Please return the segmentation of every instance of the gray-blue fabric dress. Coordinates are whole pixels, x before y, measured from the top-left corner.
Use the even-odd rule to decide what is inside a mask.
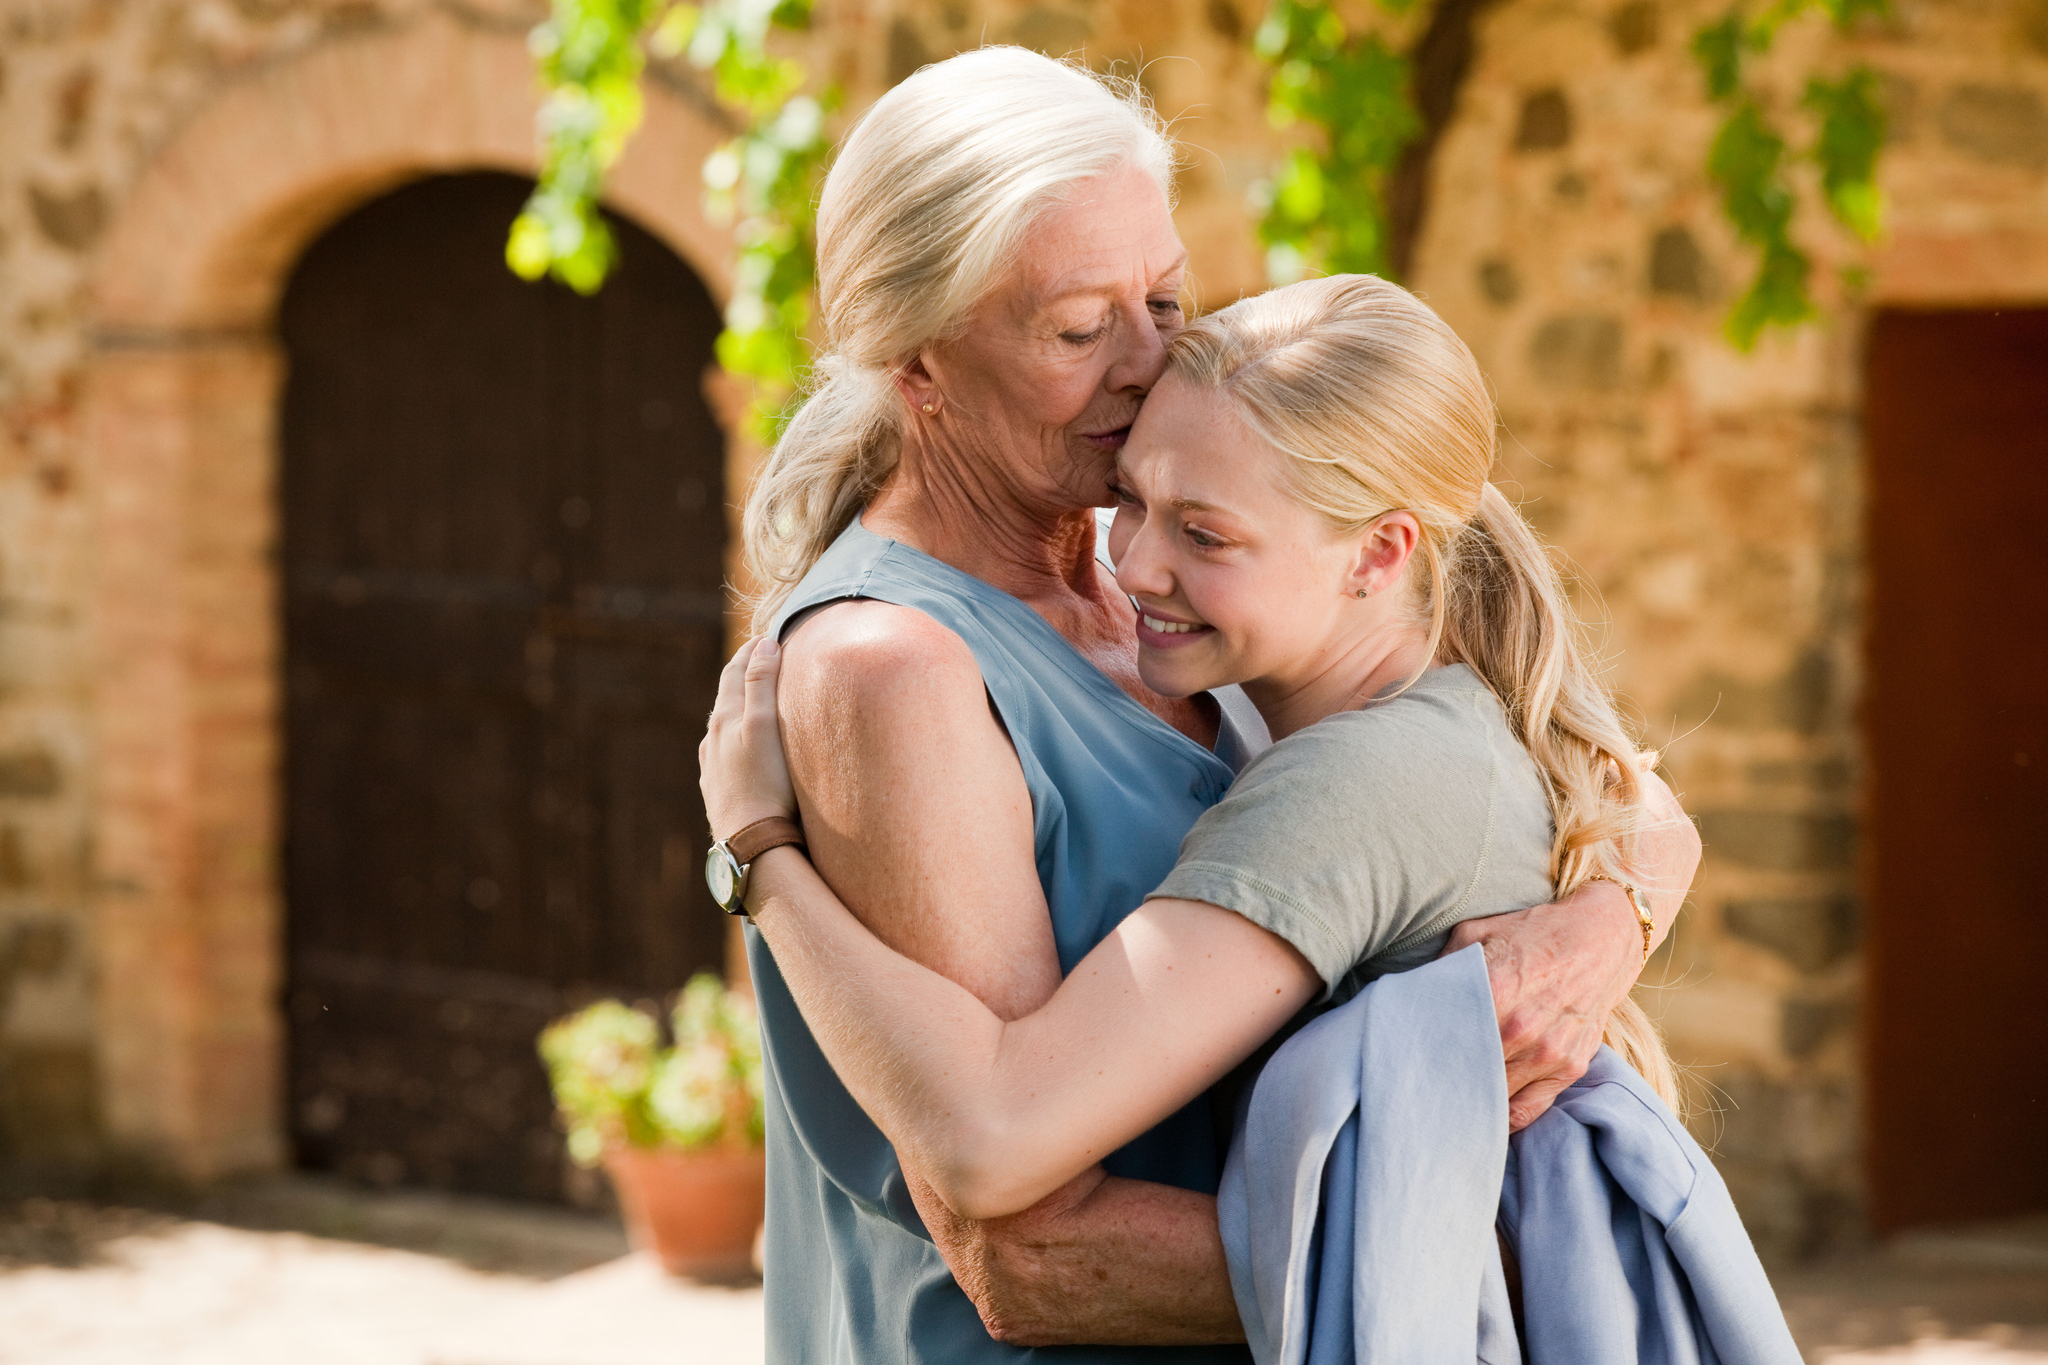
[[[868,532],[856,519],[804,578],[771,627],[778,636],[798,613],[835,600],[866,597],[918,609],[959,635],[973,652],[994,706],[1015,745],[1033,805],[1035,853],[1063,972],[1069,971],[1155,887],[1173,865],[1182,836],[1231,783],[1234,767],[1152,715],[1098,670],[1025,603],[920,551]],[[760,936],[747,930],[748,955],[761,1011],[767,1079],[768,1196],[765,1255],[768,1358],[777,1365],[967,1365],[1040,1359],[1088,1365],[1245,1365],[1245,1348],[1017,1348],[993,1342],[935,1248],[909,1196],[892,1147],[846,1091],[819,1050]],[[1220,1164],[1207,1103],[1199,1100],[1106,1160],[1109,1173],[1206,1192],[1215,1191]],[[1243,753],[1246,742],[1228,732],[1218,750]]]

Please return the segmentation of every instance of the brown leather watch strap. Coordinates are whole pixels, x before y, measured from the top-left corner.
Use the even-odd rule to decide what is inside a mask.
[[[804,846],[805,840],[801,827],[794,821],[785,817],[775,816],[756,821],[730,836],[725,843],[734,861],[744,868],[769,849],[786,845]]]

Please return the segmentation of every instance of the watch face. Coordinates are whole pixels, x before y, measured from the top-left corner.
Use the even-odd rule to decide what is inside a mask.
[[[713,898],[721,908],[730,910],[736,889],[736,869],[729,853],[721,845],[714,845],[708,853],[705,868],[706,881]]]

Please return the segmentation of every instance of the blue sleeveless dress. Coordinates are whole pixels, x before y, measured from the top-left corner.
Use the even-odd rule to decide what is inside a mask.
[[[1233,766],[1157,718],[1100,672],[1024,602],[921,552],[868,531],[856,519],[801,582],[771,627],[778,638],[796,614],[835,600],[866,597],[918,609],[959,635],[971,647],[992,701],[1016,747],[1033,803],[1036,862],[1051,914],[1061,970],[1068,972],[1165,878],[1187,831],[1234,777]],[[776,1365],[964,1365],[1044,1359],[1086,1365],[1249,1365],[1244,1347],[1021,1349],[992,1341],[921,1224],[890,1144],[857,1105],[825,1061],[761,937],[749,926],[745,934],[765,1039],[768,1185],[765,1261],[768,1360]],[[1109,1173],[1212,1193],[1222,1164],[1206,1101],[1197,1101],[1106,1160]],[[1241,755],[1245,742],[1232,730],[1218,748]]]

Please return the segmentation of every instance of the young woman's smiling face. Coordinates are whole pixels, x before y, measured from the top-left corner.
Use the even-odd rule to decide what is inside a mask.
[[[1373,588],[1386,576],[1370,552],[1370,535],[1339,537],[1319,515],[1299,504],[1283,485],[1285,455],[1250,429],[1223,395],[1168,377],[1150,395],[1118,461],[1116,518],[1109,542],[1120,585],[1138,604],[1139,669],[1146,685],[1167,696],[1184,696],[1229,683],[1263,681],[1283,690],[1310,685],[1356,646],[1372,612],[1355,596],[1359,586]]]

